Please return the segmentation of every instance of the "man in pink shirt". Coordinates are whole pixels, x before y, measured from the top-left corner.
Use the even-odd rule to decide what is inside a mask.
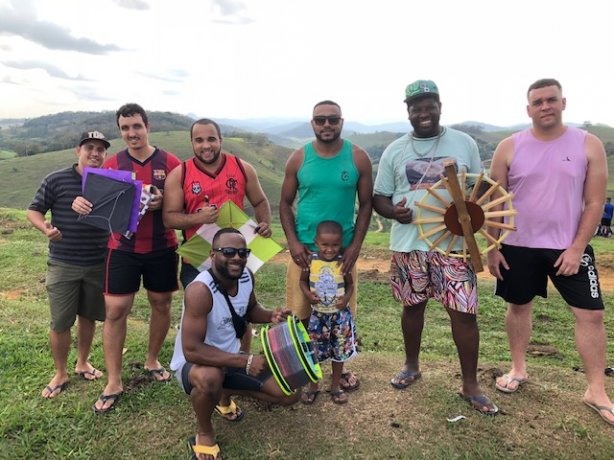
[[[605,389],[606,334],[604,324],[604,308],[592,247],[588,244],[601,217],[607,182],[607,168],[605,151],[602,142],[594,135],[563,124],[562,113],[566,105],[560,83],[553,79],[541,79],[532,84],[527,93],[527,112],[532,121],[532,127],[504,139],[498,146],[493,157],[490,176],[513,194],[512,205],[519,211],[515,223],[517,231],[507,239],[501,250],[493,250],[488,255],[489,272],[497,278],[496,293],[508,302],[506,326],[512,359],[512,369],[496,381],[496,389],[506,393],[515,393],[527,379],[526,353],[532,330],[532,300],[537,295],[546,297],[548,277],[571,309],[576,321],[576,345],[584,365],[588,386],[582,401],[598,413],[607,424],[614,425],[614,409]]]

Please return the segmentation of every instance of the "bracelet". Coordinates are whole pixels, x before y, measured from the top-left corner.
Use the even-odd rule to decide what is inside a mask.
[[[246,374],[249,375],[250,370],[254,354],[250,354],[248,357],[245,369]]]

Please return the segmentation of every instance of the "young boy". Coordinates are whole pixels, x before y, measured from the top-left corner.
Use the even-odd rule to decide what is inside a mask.
[[[341,251],[343,232],[340,224],[333,221],[322,221],[317,228],[315,242],[318,251],[311,254],[310,270],[302,272],[300,285],[301,289],[312,305],[312,312],[309,323],[308,330],[319,362],[331,359],[332,363],[331,394],[332,401],[337,404],[347,403],[348,399],[347,394],[339,387],[344,362],[356,355],[355,324],[348,304],[352,291],[353,280],[351,274],[341,275]],[[319,393],[318,384],[313,382],[303,392],[301,401],[306,404],[312,404]]]

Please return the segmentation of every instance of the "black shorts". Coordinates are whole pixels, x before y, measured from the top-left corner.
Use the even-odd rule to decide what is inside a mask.
[[[244,368],[224,368],[224,380],[222,386],[224,389],[257,392],[262,391],[262,387],[267,380],[272,377],[272,373],[268,369],[255,376],[247,375]],[[193,387],[189,379],[189,372],[194,364],[186,362],[180,369],[180,383],[187,394],[191,394]]]
[[[612,219],[610,218],[602,218],[601,221],[601,225],[603,226],[610,227]]]
[[[108,249],[105,277],[105,286],[104,293],[112,295],[125,295],[134,293],[139,290],[142,276],[144,288],[153,292],[164,293],[178,290],[177,273],[178,257],[174,249],[170,248],[144,254]]]
[[[554,264],[563,250],[520,247],[516,246],[502,245],[501,251],[511,270],[501,267],[502,280],[497,280],[495,294],[501,297],[508,302],[519,305],[531,302],[536,295],[547,298],[547,283],[549,277],[552,282],[567,304],[574,307],[591,310],[603,310],[604,306],[600,291],[598,274],[592,247],[588,244],[582,257],[578,274],[570,276],[557,276]]]
[[[200,272],[197,268],[190,264],[186,262],[182,259],[181,261],[180,278],[181,283],[184,289],[198,276]]]

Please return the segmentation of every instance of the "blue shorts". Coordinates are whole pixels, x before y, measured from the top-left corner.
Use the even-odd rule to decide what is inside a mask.
[[[262,391],[262,387],[267,380],[272,377],[271,372],[267,370],[262,372],[256,376],[247,375],[244,368],[224,368],[224,380],[222,385],[223,389],[258,392]],[[175,375],[186,394],[191,394],[193,387],[189,379],[189,373],[194,364],[186,362],[178,369]]]
[[[356,355],[356,334],[355,325],[349,306],[344,309],[333,313],[322,313],[314,310],[311,315],[308,328],[310,339],[313,345],[318,361],[322,362],[328,359],[338,362],[344,362]]]

